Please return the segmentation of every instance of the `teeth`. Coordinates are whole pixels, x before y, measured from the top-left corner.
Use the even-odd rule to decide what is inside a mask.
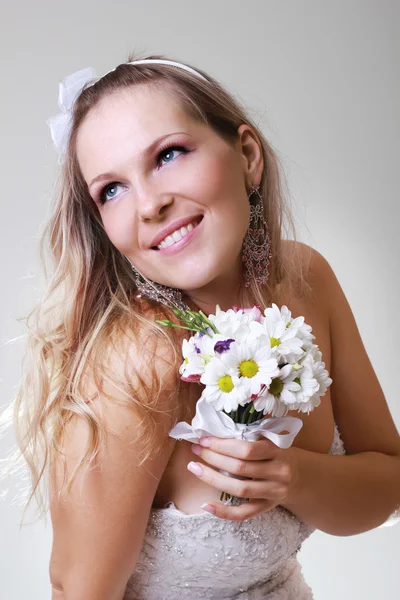
[[[183,238],[189,232],[194,228],[194,226],[191,222],[188,226],[184,227],[182,227],[166,237],[158,246],[158,248],[165,248],[173,244]]]

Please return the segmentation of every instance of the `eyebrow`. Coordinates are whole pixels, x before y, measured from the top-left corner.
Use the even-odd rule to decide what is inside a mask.
[[[171,136],[179,134],[191,135],[186,132],[180,131],[163,135],[154,140],[149,146],[139,153],[139,156],[145,157],[152,153],[157,146],[165,139]],[[116,174],[112,172],[106,172],[97,176],[91,180],[88,186],[89,188],[96,182],[102,181],[108,179],[116,177]]]

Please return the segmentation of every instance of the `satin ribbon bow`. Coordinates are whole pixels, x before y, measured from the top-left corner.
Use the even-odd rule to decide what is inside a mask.
[[[96,72],[93,68],[89,67],[80,70],[66,77],[59,85],[58,105],[61,112],[45,121],[50,129],[53,142],[57,149],[59,163],[61,163],[66,150],[71,130],[72,122],[73,106],[76,99],[86,84],[90,81],[97,78]]]
[[[232,438],[245,440],[253,442],[258,440],[262,436],[269,439],[277,446],[284,449],[289,448],[303,425],[302,420],[295,417],[277,417],[267,418],[248,425],[234,422],[230,417],[221,411],[218,411],[202,397],[197,402],[195,415],[190,425],[185,422],[180,422],[169,431],[169,436],[181,440],[186,440],[195,443],[202,437],[210,435],[222,438]],[[284,430],[289,432],[286,434],[280,434]]]

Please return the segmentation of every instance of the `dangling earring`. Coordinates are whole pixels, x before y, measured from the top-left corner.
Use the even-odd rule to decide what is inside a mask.
[[[135,283],[138,289],[139,293],[137,297],[145,296],[163,304],[170,308],[174,308],[186,311],[191,309],[182,299],[182,293],[178,289],[162,285],[154,282],[144,277],[128,259],[135,276]]]
[[[259,185],[254,185],[251,189],[249,194],[250,206],[250,220],[249,227],[244,240],[242,250],[242,260],[245,266],[245,287],[249,287],[253,277],[257,283],[262,285],[267,282],[269,275],[269,262],[272,257],[270,236],[268,226],[264,218],[263,205],[263,199],[259,191]],[[252,204],[251,197],[254,193],[256,197],[254,205]]]

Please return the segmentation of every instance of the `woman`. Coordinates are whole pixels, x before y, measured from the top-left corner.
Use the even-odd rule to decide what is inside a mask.
[[[30,337],[26,375],[15,405],[19,445],[33,472],[33,494],[48,487],[54,538],[50,569],[54,598],[96,600],[226,598],[309,599],[313,594],[302,577],[295,553],[315,528],[337,535],[352,535],[382,525],[399,505],[400,440],[383,394],[364,348],[350,308],[329,263],[317,252],[297,242],[282,188],[278,158],[260,131],[233,98],[213,78],[200,71],[158,56],[124,63],[98,80],[78,72],[72,91],[64,90],[63,114],[50,122],[62,165],[60,189],[46,232],[55,266],[46,296],[29,317]],[[333,384],[319,407],[308,416],[292,411],[304,424],[292,447],[283,451],[266,439],[255,442],[210,438],[208,448],[173,439],[167,434],[178,420],[191,421],[201,389],[178,379],[184,329],[165,329],[155,321],[175,317],[169,307],[188,307],[208,313],[233,307],[267,306],[272,302],[287,306],[311,325]],[[250,498],[250,502],[218,502],[221,489],[233,495]],[[219,469],[253,478],[245,481],[224,476]],[[284,240],[284,216],[294,240]],[[262,208],[261,226],[255,215]],[[190,463],[203,469],[188,471]],[[263,242],[256,244],[261,227]]]

